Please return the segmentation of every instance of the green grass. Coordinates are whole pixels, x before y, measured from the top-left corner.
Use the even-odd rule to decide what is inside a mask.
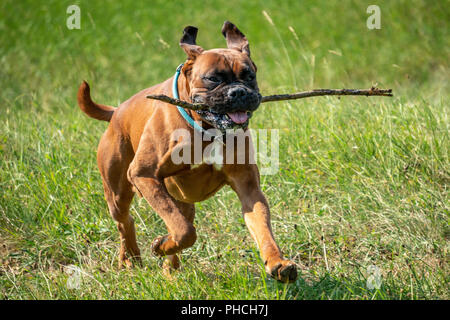
[[[190,1],[175,5],[167,1],[6,1],[0,2],[0,299],[413,299],[449,299],[449,265],[449,111],[450,11],[445,3],[426,1],[377,1],[381,9],[381,30],[366,29],[368,2],[354,1],[266,1],[240,2],[228,1]],[[224,188],[215,197],[197,205],[196,225],[199,237],[195,245],[182,253],[183,270],[170,281],[161,272],[161,260],[152,256],[149,249],[152,239],[166,232],[162,221],[143,199],[135,198],[131,211],[136,220],[139,245],[143,251],[144,267],[117,271],[118,232],[108,213],[95,160],[97,143],[107,124],[87,118],[76,106],[76,89],[84,78],[90,83],[95,101],[116,106],[136,92],[170,77],[185,55],[177,45],[183,28],[188,24],[199,26],[198,43],[207,49],[226,45],[219,28],[226,19],[236,23],[249,39],[262,94],[269,94],[315,88],[367,88],[373,84],[394,90],[395,98],[326,97],[263,105],[251,121],[252,128],[280,128],[280,173],[262,178],[262,186],[271,206],[274,234],[283,251],[299,265],[299,279],[293,285],[283,285],[265,277],[260,257],[241,216],[239,201],[230,188]],[[66,29],[66,6],[75,3],[81,5],[81,30]],[[67,265],[77,265],[85,273],[81,289],[67,289]],[[370,291],[366,285],[368,266],[376,265],[382,272],[382,288]],[[263,9],[270,15],[273,25],[262,14]]]

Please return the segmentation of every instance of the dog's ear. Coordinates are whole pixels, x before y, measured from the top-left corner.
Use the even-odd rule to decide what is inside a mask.
[[[189,60],[195,60],[196,57],[204,51],[200,46],[196,45],[196,40],[198,29],[198,28],[191,26],[187,26],[183,31],[183,35],[180,41],[180,45],[187,55]]]
[[[247,54],[250,57],[250,52],[249,45],[248,41],[244,34],[232,23],[226,20],[222,28],[222,33],[226,39],[228,48],[237,50]]]

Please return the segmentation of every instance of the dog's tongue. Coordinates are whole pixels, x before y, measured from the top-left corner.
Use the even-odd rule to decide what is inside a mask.
[[[229,117],[230,117],[232,121],[238,124],[241,124],[246,122],[248,118],[247,112],[235,112],[231,113],[227,113]]]

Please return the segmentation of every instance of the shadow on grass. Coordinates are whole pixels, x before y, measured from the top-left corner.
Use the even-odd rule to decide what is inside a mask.
[[[367,289],[365,280],[358,280],[346,278],[338,279],[329,274],[326,274],[317,279],[310,279],[300,276],[298,280],[287,288],[286,299],[311,300],[324,299],[328,300],[363,299],[383,299],[378,290],[372,292]]]

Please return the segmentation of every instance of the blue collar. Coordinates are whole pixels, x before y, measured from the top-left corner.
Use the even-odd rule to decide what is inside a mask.
[[[187,112],[181,107],[177,105],[177,108],[182,117],[191,125],[194,129],[203,133],[205,133],[205,130],[196,122],[195,122],[193,118],[189,116]],[[173,82],[172,89],[172,93],[174,97],[174,98],[179,99],[178,88],[178,84],[177,86],[179,75],[180,77],[181,70],[184,64],[182,63],[177,67]]]
[[[223,140],[224,135],[212,135],[209,133],[196,122],[195,122],[193,118],[189,116],[187,112],[181,107],[177,105],[177,108],[182,117],[196,130],[206,136],[213,138],[214,141],[219,141],[223,146],[224,144]],[[178,88],[178,84],[177,86],[179,75],[180,77],[181,70],[184,64],[182,63],[177,67],[173,82],[172,89],[172,93],[174,98],[179,99]]]

